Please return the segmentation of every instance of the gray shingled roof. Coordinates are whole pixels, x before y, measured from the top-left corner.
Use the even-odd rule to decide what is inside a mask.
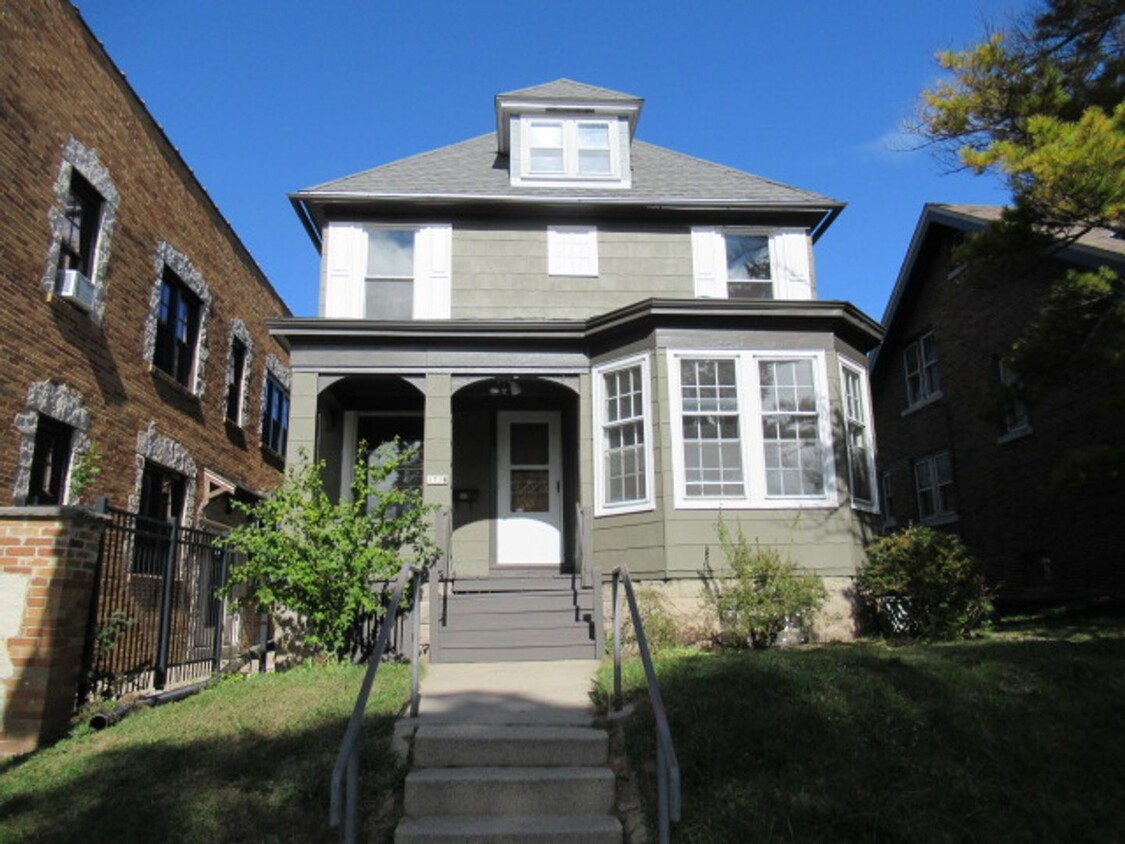
[[[496,154],[496,135],[491,133],[304,189],[294,198],[314,202],[319,198],[425,198],[429,197],[496,198],[571,198],[594,202],[650,204],[654,202],[715,202],[742,205],[790,204],[820,207],[840,204],[822,195],[636,140],[631,147],[632,169],[632,189],[561,188],[557,187],[516,187],[509,184],[508,157]]]
[[[1075,242],[1078,246],[1119,255],[1125,255],[1125,240],[1117,236],[1109,229],[1097,228],[1081,234]],[[991,222],[999,219],[1004,208],[998,205],[974,205],[939,203],[931,203],[930,207],[984,222]]]
[[[589,85],[565,78],[561,78],[552,82],[499,94],[498,97],[507,98],[541,99],[556,100],[574,100],[619,102],[640,101],[640,97],[596,86]]]

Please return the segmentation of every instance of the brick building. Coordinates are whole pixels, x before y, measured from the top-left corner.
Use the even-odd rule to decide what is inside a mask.
[[[1070,267],[1125,266],[1125,242],[1105,231],[1093,231],[1039,264],[1034,275],[995,285],[970,285],[951,253],[964,237],[1000,215],[998,206],[926,205],[884,316],[885,338],[876,355],[872,375],[884,517],[889,528],[923,523],[958,531],[1005,598],[1048,598],[1119,592],[1125,587],[1125,572],[1120,565],[1125,544],[1125,498],[1113,483],[1077,483],[1068,469],[1076,448],[1099,443],[1122,445],[1122,432],[1107,402],[1122,388],[1103,372],[1080,366],[1069,372],[1066,382],[1028,401],[1016,401],[1002,388],[1015,377],[1004,361],[1005,351],[1033,318],[1050,282]]]
[[[221,529],[235,518],[230,499],[252,500],[281,482],[288,429],[289,354],[265,329],[265,321],[290,311],[78,13],[64,0],[0,0],[0,346],[0,755],[29,750],[65,725],[96,630],[104,630],[102,607],[108,583],[121,591],[120,617],[131,624],[141,669],[151,669],[157,619],[173,642],[201,631],[169,619],[172,601],[184,603],[219,642],[239,643],[214,594],[214,579],[192,579],[185,555],[171,555],[173,524]],[[105,496],[112,507],[149,517],[164,533],[127,540],[117,562],[107,562],[101,537],[110,519],[73,506]],[[91,610],[96,578],[101,577],[98,611]],[[212,566],[209,547],[195,557]],[[208,656],[200,638],[187,643]],[[87,484],[92,465],[102,470]]]
[[[263,402],[277,398],[279,423],[288,381],[288,355],[263,327],[267,318],[289,314],[286,306],[74,8],[54,0],[3,4],[0,29],[5,59],[0,68],[4,115],[0,125],[0,192],[5,210],[0,228],[0,419],[8,420],[0,437],[0,503],[73,504],[73,470],[89,442],[97,444],[104,470],[82,500],[105,494],[117,507],[154,510],[162,494],[184,523],[225,520],[227,494],[262,492],[277,484],[283,460],[285,426],[262,418]]]

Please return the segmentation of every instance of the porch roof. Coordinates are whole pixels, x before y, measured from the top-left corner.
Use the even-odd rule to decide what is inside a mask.
[[[668,299],[652,298],[603,314],[580,320],[422,320],[382,321],[357,319],[279,318],[266,321],[270,331],[288,351],[295,345],[390,343],[396,345],[462,345],[506,347],[513,343],[544,343],[577,351],[612,342],[616,335],[636,335],[638,330],[665,327],[684,327],[720,330],[793,331],[816,331],[834,334],[865,355],[881,341],[883,332],[881,325],[849,302],[826,300],[800,301],[772,300]]]

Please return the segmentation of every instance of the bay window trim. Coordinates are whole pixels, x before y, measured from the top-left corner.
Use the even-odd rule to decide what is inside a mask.
[[[838,501],[830,401],[827,386],[826,352],[818,349],[773,350],[769,349],[732,350],[724,349],[667,349],[666,353],[668,377],[670,439],[672,448],[673,488],[674,509],[687,510],[744,509],[823,509],[837,507]],[[686,475],[684,456],[682,384],[679,363],[684,360],[735,360],[738,392],[739,432],[744,472],[744,495],[698,498],[686,495]],[[759,363],[769,361],[788,361],[807,360],[812,361],[815,384],[818,444],[822,466],[823,492],[813,496],[771,496],[767,494],[760,386]]]
[[[843,423],[843,437],[848,459],[847,463],[849,487],[849,496],[852,508],[871,513],[880,513],[880,501],[879,478],[876,469],[875,449],[870,385],[866,369],[841,357],[839,361],[840,367],[840,404]],[[847,400],[846,375],[849,371],[858,377],[863,414],[864,438],[867,456],[866,462],[869,475],[872,495],[870,500],[857,498],[855,494],[855,480],[852,474],[851,441],[848,428],[849,424],[849,412]]]
[[[650,354],[646,352],[593,366],[594,447],[595,517],[649,511],[655,510],[655,489],[653,427],[653,410]],[[608,449],[605,437],[607,428],[611,424],[607,417],[604,377],[608,374],[640,366],[640,377],[643,390],[642,401],[643,416],[642,425],[644,444],[642,452],[645,483],[645,497],[623,502],[609,502],[605,462]]]

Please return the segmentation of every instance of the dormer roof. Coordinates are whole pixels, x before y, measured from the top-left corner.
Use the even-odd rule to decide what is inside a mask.
[[[637,122],[644,102],[643,98],[601,87],[589,85],[565,78],[497,95],[495,100],[498,152],[507,156],[510,150],[510,118],[517,114],[561,113],[619,117],[628,120],[630,140],[634,136]]]

